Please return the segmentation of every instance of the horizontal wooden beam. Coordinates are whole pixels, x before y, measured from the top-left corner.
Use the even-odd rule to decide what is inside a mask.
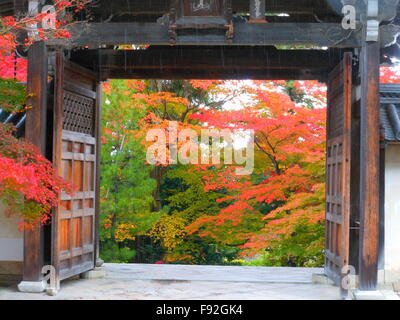
[[[324,70],[291,70],[261,69],[257,70],[239,69],[223,70],[219,69],[209,70],[191,70],[187,68],[177,68],[172,70],[170,69],[157,70],[153,69],[146,69],[136,70],[130,69],[126,70],[102,69],[99,74],[100,80],[115,79],[162,79],[166,80],[181,79],[202,79],[209,80],[213,79],[222,80],[297,80],[314,80],[325,81],[326,77],[326,74]]]
[[[196,69],[213,68],[217,67],[223,69],[239,68],[254,69],[262,68],[277,69],[288,69],[327,68],[335,62],[340,60],[343,50],[336,49],[324,50],[279,50],[273,47],[263,47],[259,46],[253,47],[246,46],[242,47],[236,46],[152,46],[144,50],[118,50],[108,49],[86,50],[74,51],[73,56],[75,60],[88,67],[95,70],[102,68],[139,69],[163,69],[186,68]]]
[[[234,37],[231,43],[227,42],[224,33],[213,33],[209,31],[199,31],[184,35],[178,35],[177,45],[256,45],[311,46],[345,48],[355,48],[361,46],[360,26],[355,30],[344,30],[340,23],[267,23],[263,24],[237,23],[234,26]],[[170,45],[170,40],[167,26],[156,23],[92,23],[86,24],[81,23],[70,26],[69,30],[72,36],[69,40],[62,39],[48,41],[49,45],[55,45],[69,47],[87,46],[93,48],[106,45],[139,44],[162,45]]]
[[[94,14],[107,14],[122,15],[146,13],[157,14],[163,14],[169,11],[171,0],[153,0],[149,1],[137,0],[115,0],[111,1],[102,1],[100,5],[97,5],[94,9]],[[313,14],[335,14],[336,12],[331,8],[326,0],[281,0],[277,1],[266,1],[266,8],[268,13],[290,13]],[[231,0],[233,11],[241,13],[249,13],[249,0]]]
[[[308,80],[312,79],[323,80],[330,66],[340,60],[342,50],[335,49],[325,50],[278,50],[273,47],[204,46],[153,46],[145,50],[116,50],[106,49],[73,51],[72,56],[73,61],[77,61],[84,66],[98,72],[101,78],[130,78],[143,79],[148,78],[171,79],[184,79],[188,78],[199,79],[299,79]]]

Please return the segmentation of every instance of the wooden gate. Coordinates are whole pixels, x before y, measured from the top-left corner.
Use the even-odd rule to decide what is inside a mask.
[[[328,83],[328,105],[327,128],[327,159],[326,170],[327,174],[326,193],[326,235],[325,258],[325,269],[326,275],[330,278],[339,286],[342,278],[342,267],[349,265],[350,196],[351,156],[351,117],[352,95],[352,57],[351,53],[345,53],[343,61],[330,73]]]
[[[98,121],[97,85],[95,75],[79,66],[64,61],[62,54],[58,52],[56,60],[55,100],[54,109],[54,128],[53,157],[54,165],[59,175],[71,183],[74,189],[73,196],[62,192],[59,207],[54,213],[52,225],[52,264],[56,268],[58,280],[62,280],[79,274],[94,268],[96,256],[96,243],[95,238],[96,222],[97,172],[96,167],[98,155],[97,151]]]

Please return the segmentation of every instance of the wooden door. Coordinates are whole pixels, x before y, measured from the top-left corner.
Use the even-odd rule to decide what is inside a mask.
[[[59,175],[71,183],[74,189],[74,195],[61,194],[60,205],[54,214],[52,224],[52,263],[56,270],[59,281],[79,274],[94,268],[95,264],[96,240],[95,242],[97,181],[96,177],[97,151],[97,140],[98,108],[96,88],[96,80],[93,74],[79,66],[65,62],[62,54],[58,52],[56,61],[55,105],[54,110],[54,136],[53,157],[54,165]]]
[[[351,117],[352,95],[352,57],[351,53],[345,53],[343,61],[330,73],[328,84],[328,105],[327,128],[327,159],[326,170],[327,174],[326,185],[326,236],[325,259],[325,269],[326,275],[334,281],[337,285],[341,285],[342,273],[342,267],[349,265],[350,196],[351,156]]]

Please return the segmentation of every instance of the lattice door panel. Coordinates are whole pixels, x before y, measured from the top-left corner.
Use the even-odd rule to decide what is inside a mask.
[[[94,268],[95,262],[95,252],[96,190],[97,140],[95,127],[97,119],[96,86],[95,78],[88,77],[89,72],[80,68],[65,66],[62,57],[59,53],[57,59],[56,89],[55,94],[54,139],[53,161],[58,173],[73,186],[75,192],[71,195],[64,193],[60,195],[60,206],[55,212],[53,220],[53,264],[57,271],[58,280],[62,280],[79,274]]]
[[[63,129],[65,130],[82,133],[90,135],[94,135],[95,113],[95,100],[66,90],[64,92],[63,124]]]
[[[351,54],[346,53],[343,60],[331,73],[329,77],[328,96],[327,141],[327,155],[326,172],[327,176],[326,189],[326,236],[325,259],[325,272],[338,286],[341,282],[342,274],[342,268],[348,264],[349,254],[350,189],[351,134],[352,58]]]

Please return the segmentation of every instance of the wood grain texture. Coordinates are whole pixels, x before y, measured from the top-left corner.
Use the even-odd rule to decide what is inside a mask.
[[[54,106],[53,121],[54,125],[53,138],[53,165],[58,175],[69,181],[72,177],[72,171],[68,170],[72,167],[64,163],[62,157],[63,150],[72,151],[72,143],[66,142],[63,143],[61,139],[62,133],[63,101],[64,73],[64,55],[60,49],[56,54],[55,71]],[[52,232],[52,264],[56,270],[56,280],[59,286],[60,277],[58,271],[60,267],[60,252],[67,250],[68,224],[59,222],[59,210],[71,210],[71,203],[67,201],[61,201],[62,205],[57,209],[53,209]]]
[[[174,0],[153,0],[149,1],[137,0],[115,0],[111,1],[101,1],[101,5],[94,8],[95,15],[101,15],[106,19],[111,12],[116,15],[120,15],[129,13],[133,15],[146,14],[156,14],[161,15],[168,12],[171,4]],[[331,8],[329,6],[325,0],[278,0],[270,1],[266,1],[266,8],[268,12],[280,13],[284,12],[302,14],[315,14],[317,15],[326,14],[332,15],[336,12]],[[233,11],[242,13],[249,12],[249,0],[231,0]]]
[[[184,35],[180,35],[175,44],[188,45],[290,45],[313,45],[322,47],[351,48],[361,47],[360,25],[357,26],[357,30],[344,30],[340,23],[235,23],[234,28],[234,36],[231,42],[226,41],[225,32],[216,33],[211,31],[195,32]],[[156,23],[103,23],[77,24],[71,25],[68,29],[72,36],[70,40],[64,39],[60,40],[56,39],[47,41],[49,45],[57,45],[73,47],[86,46],[96,48],[103,45],[145,44],[152,45],[170,45],[170,38],[167,26]]]
[[[96,141],[96,150],[95,173],[95,197],[94,204],[95,212],[94,231],[95,257],[95,266],[96,264],[96,260],[100,258],[100,250],[99,246],[100,238],[99,240],[100,220],[100,174],[101,151],[101,147],[102,109],[102,83],[98,81],[97,86],[96,113],[95,133]]]
[[[109,78],[152,79],[295,79],[314,79],[325,80],[328,67],[336,64],[340,61],[344,51],[340,49],[318,50],[279,50],[273,47],[223,46],[152,46],[145,50],[113,50],[109,49],[89,50],[78,50],[73,52],[71,58],[86,67],[98,73],[101,81]]]
[[[360,164],[360,213],[361,217],[360,226],[360,252],[359,256],[360,290],[375,290],[377,286],[378,258],[379,246],[380,185],[380,139],[379,110],[380,106],[379,93],[379,61],[380,51],[379,42],[375,43],[365,43],[361,52],[361,131]]]
[[[351,147],[352,143],[351,136],[352,87],[352,53],[345,53],[343,60],[330,74],[328,83],[327,136],[327,163],[326,168],[327,172],[326,193],[326,231],[325,254],[325,273],[339,286],[343,277],[342,268],[348,265],[349,261],[350,202],[351,170]],[[341,290],[343,296],[347,295],[347,290],[343,288]]]
[[[72,184],[74,191],[72,195],[61,193],[60,198],[62,205],[54,211],[52,240],[53,244],[52,255],[53,264],[56,268],[58,281],[74,276],[94,268],[95,254],[94,232],[95,212],[95,171],[96,153],[95,122],[97,118],[96,105],[96,90],[95,75],[82,67],[65,61],[62,52],[58,52],[56,59],[56,72],[54,126],[54,165],[58,173]],[[87,123],[87,119],[92,119],[93,123]]]
[[[27,92],[29,96],[27,100],[27,104],[32,107],[27,112],[26,116],[25,131],[25,136],[26,140],[34,144],[44,156],[46,153],[46,134],[47,100],[47,88],[48,62],[47,49],[44,42],[36,42],[30,48],[28,52],[28,73]],[[42,277],[41,270],[44,263],[44,235],[42,226],[35,229],[24,231],[24,254],[23,281],[40,281]]]

